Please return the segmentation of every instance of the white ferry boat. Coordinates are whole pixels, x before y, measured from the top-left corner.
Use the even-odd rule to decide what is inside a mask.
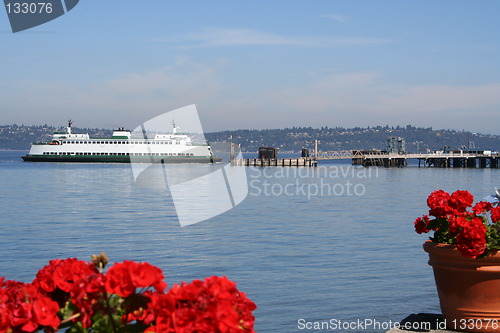
[[[216,157],[208,143],[199,144],[193,142],[190,136],[184,133],[177,133],[178,129],[173,121],[172,134],[151,134],[151,138],[134,138],[129,130],[122,128],[115,130],[111,138],[92,138],[87,134],[80,134],[72,133],[72,123],[70,120],[65,131],[54,131],[51,142],[39,142],[33,143],[28,154],[22,157],[24,161],[37,162],[111,162],[128,163],[132,162],[163,163],[209,163],[220,162],[221,158]]]

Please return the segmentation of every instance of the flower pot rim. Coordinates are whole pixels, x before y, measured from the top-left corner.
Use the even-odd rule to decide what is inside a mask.
[[[458,250],[456,244],[449,244],[434,242],[431,240],[427,240],[423,245],[423,250],[430,254],[436,254],[443,255],[456,258],[462,258],[465,260],[471,260],[479,262],[485,262],[493,260],[496,262],[500,259],[500,251],[492,251],[486,256],[482,258],[468,258],[462,255]]]

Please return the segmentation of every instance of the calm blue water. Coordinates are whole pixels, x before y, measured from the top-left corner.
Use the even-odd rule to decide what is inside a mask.
[[[492,193],[494,186],[500,186],[500,169],[421,169],[414,167],[399,169],[357,169],[346,163],[321,163],[317,170],[300,169],[248,169],[250,185],[248,197],[236,208],[209,220],[192,226],[180,228],[170,197],[136,186],[129,164],[68,164],[24,163],[19,157],[26,152],[0,152],[0,200],[2,209],[0,220],[0,276],[29,282],[33,279],[38,269],[54,258],[76,257],[86,260],[93,254],[105,251],[113,262],[126,259],[151,262],[163,269],[168,284],[216,275],[227,275],[258,305],[256,326],[257,332],[314,332],[318,330],[299,329],[298,320],[348,322],[370,319],[383,323],[400,321],[409,314],[419,312],[440,312],[431,269],[421,245],[427,237],[414,233],[412,220],[426,212],[425,202],[427,195],[435,189],[447,190],[468,189],[479,199]],[[195,171],[213,166],[185,165]],[[366,328],[364,332],[384,332],[385,329]],[[359,330],[327,329],[322,331],[354,332]]]

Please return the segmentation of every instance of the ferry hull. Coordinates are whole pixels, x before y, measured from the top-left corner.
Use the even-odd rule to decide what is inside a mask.
[[[69,155],[66,156],[62,155],[33,155],[29,154],[21,157],[25,162],[66,162],[93,163],[97,162],[104,163],[167,163],[216,163],[221,161],[221,158],[210,156],[167,156],[163,157],[159,156],[150,156],[152,157],[145,156],[137,157],[139,156],[134,156],[131,162],[130,156],[93,156],[79,155],[75,156]]]

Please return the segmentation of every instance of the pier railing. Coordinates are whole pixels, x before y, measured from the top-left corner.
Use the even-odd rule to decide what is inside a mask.
[[[462,153],[455,153],[451,152],[447,153],[407,153],[403,154],[380,152],[364,152],[357,150],[344,150],[340,151],[336,151],[316,152],[316,160],[348,159],[357,158],[396,158],[417,159],[440,158],[481,158],[479,157],[490,158],[499,157],[499,154],[488,154]]]

